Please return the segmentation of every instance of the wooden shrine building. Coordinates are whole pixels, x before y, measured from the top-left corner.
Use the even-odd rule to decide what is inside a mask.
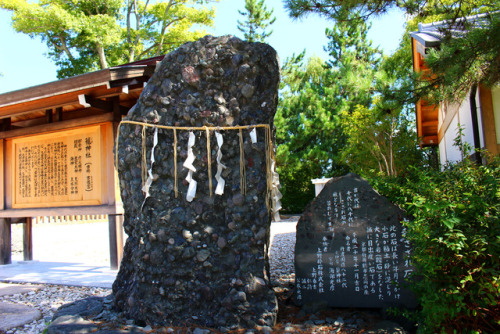
[[[89,215],[108,215],[109,221],[110,256],[111,268],[118,268],[123,250],[123,208],[120,200],[117,174],[115,170],[113,149],[118,125],[122,118],[136,102],[146,83],[153,73],[156,65],[164,56],[160,56],[11,92],[0,94],[0,212],[0,264],[11,264],[11,223],[24,223],[24,260],[33,260],[32,237],[32,217],[42,216]]]
[[[463,101],[442,101],[438,103],[432,103],[422,97],[416,104],[417,133],[420,139],[420,146],[439,147],[439,158],[442,165],[451,162],[461,161],[462,157],[460,150],[453,144],[457,135],[459,127],[463,128],[463,141],[469,143],[471,147],[488,151],[492,155],[500,155],[500,86],[486,87],[480,84],[471,89]],[[420,23],[418,31],[410,32],[414,71],[422,74],[425,79],[432,80],[435,76],[425,62],[430,49],[440,47],[442,43],[446,43],[442,29],[451,29],[453,38],[459,38],[471,28],[482,29],[490,25],[492,16],[500,16],[500,11],[486,13],[458,19],[450,26],[451,22],[445,21],[434,22],[424,24]]]

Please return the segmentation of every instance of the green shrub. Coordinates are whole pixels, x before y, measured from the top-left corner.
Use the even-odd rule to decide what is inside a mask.
[[[314,185],[312,184],[310,179],[306,178],[300,179],[288,179],[280,174],[280,182],[282,182],[282,186],[281,190],[283,197],[281,201],[282,207],[281,213],[286,214],[301,214],[308,203],[314,199],[315,195]]]
[[[417,315],[421,332],[428,333],[500,333],[500,222],[499,218],[500,204],[500,159],[494,158],[484,165],[478,165],[468,159],[457,164],[444,167],[441,171],[426,169],[409,168],[406,175],[395,178],[381,178],[369,180],[378,191],[405,209],[416,219],[408,224],[408,237],[413,247],[413,261],[418,276],[410,285],[419,298],[421,307]]]

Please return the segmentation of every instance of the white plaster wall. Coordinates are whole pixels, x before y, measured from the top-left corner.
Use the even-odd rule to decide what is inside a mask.
[[[494,115],[496,132],[497,144],[500,144],[500,87],[497,86],[492,89],[492,98]]]
[[[460,106],[459,111],[459,120],[460,125],[464,128],[463,134],[464,134],[463,140],[467,141],[474,148],[474,140],[472,120],[471,113],[470,99],[470,95],[467,95]],[[457,133],[457,129],[454,130],[455,134]]]
[[[440,164],[442,165],[446,164],[446,159],[447,155],[446,150],[446,139],[447,138],[443,137],[439,144],[439,156]]]
[[[459,121],[460,112],[458,112],[453,118],[448,129],[445,134],[443,140],[445,141],[444,146],[445,144],[445,155],[444,162],[441,163],[452,162],[457,162],[462,160],[461,154],[458,148],[454,146],[454,139],[456,138]]]
[[[462,160],[462,157],[458,147],[454,146],[454,141],[458,134],[458,124],[463,128],[463,135],[462,140],[468,143],[473,150],[474,148],[474,137],[470,101],[470,94],[468,94],[460,104],[451,104],[447,106],[447,112],[452,112],[458,109],[458,111],[453,118],[440,143],[440,160],[442,164],[449,162],[457,162]],[[480,131],[479,136],[480,134],[481,147],[484,147],[484,140],[482,132],[482,120],[479,114],[478,117],[478,124]],[[479,95],[476,93],[476,106],[479,106]],[[500,88],[498,98],[500,104]],[[470,154],[474,152],[469,152]]]

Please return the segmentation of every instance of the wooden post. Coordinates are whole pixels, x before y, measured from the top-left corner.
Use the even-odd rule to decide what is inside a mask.
[[[4,265],[5,264],[12,264],[11,253],[11,227],[9,218],[0,218],[0,264]]]
[[[118,269],[122,259],[123,255],[123,214],[109,214],[108,217],[109,237],[110,251],[110,265],[111,269]]]
[[[46,119],[47,123],[53,123],[53,110],[51,109],[47,109],[46,112]]]
[[[24,261],[32,261],[33,259],[33,250],[32,229],[32,218],[30,217],[26,217],[23,224],[23,249]]]
[[[123,214],[108,214],[110,246],[110,255],[111,269],[118,269],[122,259],[123,255]],[[116,138],[118,126],[122,118],[119,97],[117,96],[109,99],[112,101],[113,111],[113,142]],[[114,184],[114,191],[111,198],[117,203],[119,199],[119,189],[116,169],[113,174]],[[112,162],[114,166],[114,158]]]
[[[11,119],[10,117],[8,118],[4,118],[2,121],[2,123],[0,129],[2,131],[6,131],[10,130],[11,126]]]
[[[63,121],[63,112],[62,107],[57,107],[55,111],[56,111],[54,119],[54,121],[58,122]]]

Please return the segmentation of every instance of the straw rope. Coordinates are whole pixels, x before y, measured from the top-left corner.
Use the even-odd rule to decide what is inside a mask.
[[[178,196],[178,187],[177,168],[177,133],[176,129],[173,129],[174,141],[174,190],[175,198],[179,197]]]
[[[270,130],[269,124],[260,124],[237,126],[208,126],[196,127],[176,126],[172,126],[160,125],[142,122],[125,120],[122,120],[119,125],[120,126],[124,124],[130,124],[137,125],[154,128],[171,130],[178,129],[176,130],[193,131],[198,130],[198,131],[207,129],[212,130],[237,130],[241,129],[243,130],[247,129],[260,128],[266,128]]]
[[[147,168],[146,149],[146,129],[147,128],[143,127],[141,132],[142,150],[142,174],[141,172],[142,180],[142,186],[144,186],[146,182],[147,178]]]
[[[244,149],[244,144],[242,130],[248,130],[256,128],[265,128],[265,134],[266,168],[267,190],[266,199],[266,204],[269,210],[270,206],[272,183],[272,173],[271,166],[274,159],[274,154],[271,137],[271,130],[269,124],[260,124],[241,126],[235,126],[211,127],[207,126],[199,127],[190,127],[172,126],[158,125],[135,121],[124,120],[119,123],[117,131],[115,161],[116,168],[118,168],[118,152],[120,132],[121,126],[125,124],[136,125],[142,126],[141,136],[142,146],[142,182],[144,186],[147,178],[146,143],[146,127],[170,130],[173,130],[174,142],[174,187],[175,197],[178,198],[177,161],[177,130],[184,131],[205,131],[207,138],[207,148],[209,184],[210,190],[210,196],[212,196],[211,160],[210,131],[231,130],[239,130],[240,158],[240,188],[242,194],[246,194],[246,175]]]
[[[266,168],[266,174],[267,188],[268,190],[266,194],[266,201],[267,207],[269,210],[271,199],[271,194],[273,183],[271,165],[272,167],[272,162],[273,158],[271,157],[273,152],[272,148],[271,137],[271,132],[266,130],[265,135],[265,140],[266,160],[266,164],[269,168]],[[267,154],[267,152],[271,152],[271,154]]]
[[[241,194],[246,194],[246,174],[244,150],[244,145],[243,138],[242,129],[239,129],[239,135],[240,155],[240,190]]]

